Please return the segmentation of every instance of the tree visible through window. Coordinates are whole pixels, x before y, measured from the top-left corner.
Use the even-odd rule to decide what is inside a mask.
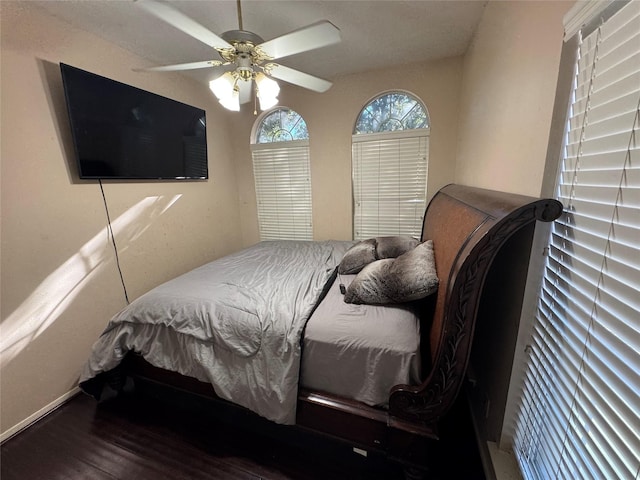
[[[427,193],[426,189],[428,162],[429,132],[429,118],[426,108],[420,100],[410,93],[395,91],[380,95],[367,104],[360,113],[355,125],[352,140],[352,169],[354,204],[354,239],[358,240],[376,236],[405,234],[419,238],[422,230],[422,220],[426,204]]]
[[[410,94],[401,92],[393,92],[378,97],[369,103],[361,112],[355,127],[354,134],[385,132],[403,130],[419,129],[428,127],[428,118],[426,110],[422,103]]]
[[[313,240],[309,147],[307,126],[303,118],[295,111],[285,108],[277,108],[260,119],[255,132],[252,153],[259,227],[261,240],[286,239]]]
[[[258,131],[256,142],[261,144],[266,143],[299,140],[308,140],[309,136],[306,124],[302,117],[293,110],[282,108],[278,108],[262,119]]]

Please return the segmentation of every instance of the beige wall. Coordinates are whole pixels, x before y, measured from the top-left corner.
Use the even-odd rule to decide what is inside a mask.
[[[279,104],[297,111],[306,121],[310,136],[314,236],[316,240],[352,238],[351,143],[351,133],[360,110],[375,96],[382,92],[394,89],[406,90],[418,96],[427,106],[431,121],[428,193],[430,197],[441,187],[454,181],[458,104],[463,59],[459,57],[434,62],[387,69],[337,78],[329,92],[318,94],[294,87],[282,91]],[[243,243],[247,245],[259,240],[251,157],[249,145],[252,127],[256,119],[251,108],[246,108],[232,120],[236,133],[236,162],[238,162],[240,206],[242,214]]]
[[[536,196],[540,195],[563,37],[562,17],[575,2],[545,1],[538,2],[520,1],[500,1],[488,3],[471,47],[465,57],[461,101],[456,174],[455,178],[457,183]]]
[[[241,239],[235,175],[227,126],[222,109],[213,101],[206,87],[176,75],[141,74],[132,72],[130,67],[144,63],[132,54],[34,11],[28,2],[2,2],[1,101],[1,205],[2,211],[1,262],[1,429],[3,433],[75,387],[79,371],[93,343],[112,314],[124,306],[124,297],[106,227],[105,209],[97,182],[75,180],[69,166],[73,156],[58,63],[63,62],[207,109],[210,180],[201,182],[171,182],[105,183],[105,192],[120,254],[120,261],[131,300],[156,284],[204,262],[237,249]]]

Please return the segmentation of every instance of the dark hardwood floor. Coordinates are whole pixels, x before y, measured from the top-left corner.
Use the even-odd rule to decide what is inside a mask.
[[[249,419],[231,411],[208,414],[211,410],[204,400],[176,401],[165,395],[135,394],[99,405],[87,395],[79,395],[29,428],[2,444],[0,454],[0,479],[5,480],[110,479],[211,479],[234,480],[257,479],[283,480],[348,479],[394,480],[404,478],[403,470],[397,465],[371,453],[366,458],[352,451],[349,447],[320,437],[266,422],[256,426],[255,417]],[[455,412],[453,426],[445,436],[442,449],[438,453],[439,465],[432,470],[430,478],[447,479],[484,480],[480,461],[470,427],[463,413]]]

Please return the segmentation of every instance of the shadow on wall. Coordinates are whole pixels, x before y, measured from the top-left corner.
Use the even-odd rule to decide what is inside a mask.
[[[8,364],[33,341],[48,329],[82,291],[85,286],[102,270],[114,261],[111,239],[107,226],[86,243],[71,257],[41,282],[19,307],[0,323],[1,336],[0,341],[0,367],[4,367]],[[170,197],[155,196],[145,198],[130,208],[116,219],[111,224],[120,251],[124,251],[150,227],[153,222],[175,204],[182,195],[178,194]]]

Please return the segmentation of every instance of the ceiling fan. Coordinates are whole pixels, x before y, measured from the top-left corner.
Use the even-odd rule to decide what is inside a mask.
[[[228,70],[210,82],[210,87],[222,105],[228,109],[238,111],[241,105],[252,100],[252,87],[255,83],[255,97],[260,100],[261,109],[266,110],[278,102],[279,85],[271,77],[321,93],[329,89],[332,83],[328,81],[274,62],[274,60],[337,43],[341,41],[339,29],[327,20],[320,21],[265,42],[259,35],[243,29],[240,0],[237,0],[238,30],[231,30],[223,33],[219,36],[167,3],[156,0],[133,0],[144,10],[216,50],[220,60],[214,59],[195,62],[135,69],[137,71],[175,71],[217,67],[231,67]]]

